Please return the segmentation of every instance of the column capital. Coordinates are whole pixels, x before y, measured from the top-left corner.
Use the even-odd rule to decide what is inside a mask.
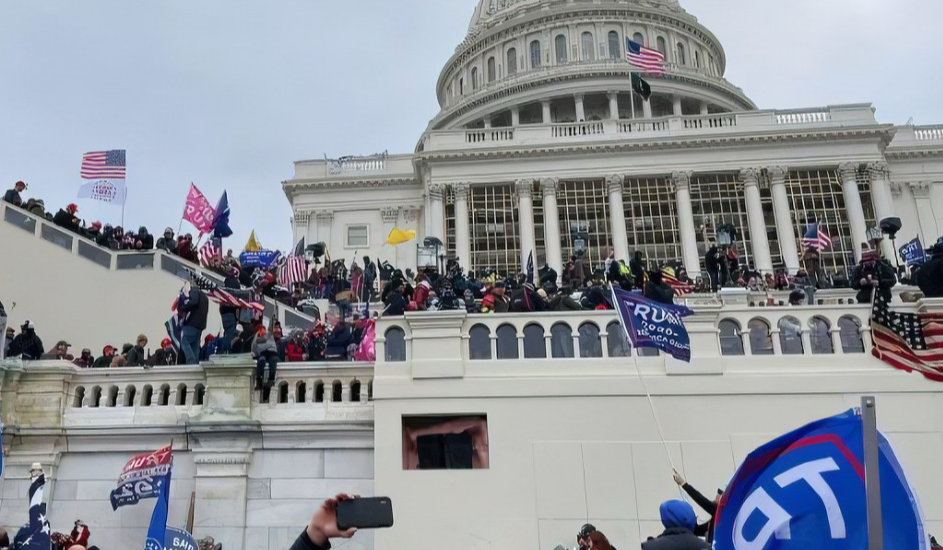
[[[909,185],[915,198],[924,199],[930,197],[931,182],[925,181],[920,181],[918,182],[908,182],[908,186]]]
[[[544,193],[555,193],[558,188],[559,184],[559,178],[547,177],[545,178],[541,178],[539,183],[541,188]]]
[[[855,181],[857,176],[857,172],[859,165],[858,163],[850,162],[839,164],[839,171],[841,178],[842,182],[851,181]]]
[[[618,91],[607,91],[607,97],[610,99],[612,99],[618,96]]]
[[[782,166],[772,166],[767,168],[767,174],[769,178],[771,185],[785,184],[785,179],[789,172],[788,167]]]
[[[606,177],[607,188],[610,194],[616,191],[621,193],[623,189],[624,179],[623,175],[614,174]]]
[[[576,93],[575,92],[574,97],[577,101],[582,101],[584,98],[585,93]]]
[[[672,173],[670,180],[676,190],[689,190],[690,186],[690,181],[693,176],[693,171],[681,171]]]
[[[462,182],[458,183],[453,183],[451,187],[452,187],[453,193],[456,199],[463,200],[467,200],[469,196],[470,189],[470,185],[467,183]]]
[[[888,183],[891,194],[894,198],[898,198],[902,195],[903,187],[901,183],[892,181]]]
[[[334,212],[330,210],[321,210],[315,212],[316,219],[320,221],[322,220],[329,222],[333,220],[334,216]]]
[[[878,178],[886,178],[889,170],[888,163],[884,161],[876,161],[868,164],[867,169],[873,179]]]
[[[395,223],[399,217],[399,208],[393,207],[389,207],[381,209],[381,216],[384,223]]]
[[[520,179],[515,182],[515,188],[518,198],[531,198],[533,193],[533,187],[534,179]]]
[[[758,187],[759,183],[759,170],[755,168],[745,168],[740,171],[740,177],[745,187]]]
[[[403,207],[402,211],[405,222],[414,222],[418,220],[422,207],[417,205],[409,205]]]
[[[443,199],[446,187],[444,184],[438,183],[430,183],[427,187],[430,198],[437,200],[441,200]]]
[[[310,217],[311,212],[301,211],[297,211],[299,212],[295,212],[294,221],[301,224],[307,223]]]
[[[551,105],[552,101],[551,99],[541,99],[540,102],[542,105],[549,106]]]

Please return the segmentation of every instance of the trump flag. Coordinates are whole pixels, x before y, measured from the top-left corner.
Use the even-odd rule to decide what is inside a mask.
[[[691,356],[690,338],[682,320],[686,316],[692,315],[693,311],[686,307],[657,303],[640,295],[625,291],[612,287],[613,302],[629,341],[636,347],[651,347],[664,351],[680,361],[690,362]]]
[[[856,409],[839,415],[814,422],[764,445],[749,455],[734,476],[721,500],[716,520],[714,550],[868,550],[868,529],[862,417]],[[885,550],[926,550],[930,547],[915,494],[887,440],[879,436],[882,507]]]

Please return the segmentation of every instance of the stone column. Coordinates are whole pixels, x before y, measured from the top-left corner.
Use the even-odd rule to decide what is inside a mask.
[[[609,198],[610,232],[612,236],[612,241],[616,256],[616,260],[623,260],[628,264],[630,259],[629,255],[627,233],[623,197],[623,190],[624,178],[620,175],[609,175],[606,180]]]
[[[647,119],[651,119],[653,117],[651,104],[651,100],[642,100],[643,118]]]
[[[484,125],[484,128],[491,128],[492,126],[492,122],[490,116],[486,116],[483,121]]]
[[[511,114],[512,120],[511,124],[515,127],[520,125],[520,110],[519,106],[515,106],[511,108]]]
[[[620,116],[619,113],[619,109],[618,92],[610,91],[608,94],[609,103],[610,117],[613,120],[619,120]]]
[[[893,200],[888,179],[888,166],[886,162],[881,161],[868,164],[871,182],[871,194],[878,225],[882,219],[894,217]],[[885,237],[881,244],[881,249],[882,255],[892,263],[897,254],[893,243],[890,239]]]
[[[584,99],[584,94],[575,94],[574,98],[575,102],[575,107],[576,121],[581,122],[585,120]]]
[[[551,100],[547,99],[541,101],[542,107],[542,121],[544,124],[548,124],[552,123],[551,104]]]
[[[442,184],[429,184],[428,191],[430,202],[430,213],[429,211],[430,220],[428,225],[430,232],[430,236],[437,237],[445,242],[444,219],[444,198],[445,186]]]
[[[559,182],[558,178],[542,178],[540,182],[543,200],[544,228],[547,264],[557,272],[558,278],[562,277],[563,270],[562,243],[560,233],[560,227],[559,212],[556,194]]]
[[[709,107],[707,102],[702,101],[700,104],[700,114],[703,115],[708,115],[709,113]]]
[[[321,242],[324,242],[327,246],[329,250],[334,250],[334,246],[332,242],[332,228],[334,215],[333,211],[320,211],[316,213],[316,224],[318,227],[318,236]]]
[[[936,242],[938,235],[938,229],[931,200],[931,183],[926,181],[919,182],[910,182],[909,184],[915,199],[919,221],[919,225],[922,235],[922,244],[929,245]]]
[[[839,168],[843,190],[846,210],[852,234],[853,247],[856,261],[861,261],[861,244],[868,242],[866,222],[856,177],[858,164],[854,163],[842,163]]]
[[[307,237],[308,229],[308,224],[310,216],[310,212],[296,212],[294,218],[293,227],[294,239],[293,244],[297,244],[301,239]],[[309,245],[313,243],[305,243]]]
[[[680,96],[673,96],[673,114],[676,116],[682,116],[683,114],[681,98]]]
[[[454,207],[455,215],[455,253],[464,269],[468,269],[472,268],[471,257],[471,240],[469,220],[468,197],[469,199],[469,184],[465,183],[457,183],[452,186],[455,199]]]
[[[521,272],[525,271],[530,253],[534,252],[536,264],[535,237],[535,233],[532,201],[533,179],[519,179],[515,184],[516,191],[518,199],[522,263],[521,264]]]
[[[789,274],[795,275],[800,267],[799,255],[796,236],[785,181],[789,169],[779,166],[775,166],[767,169],[770,184],[779,244],[784,263]]]
[[[744,183],[745,193],[745,201],[753,249],[753,263],[756,270],[763,274],[772,273],[773,269],[770,248],[766,228],[765,217],[763,213],[759,187],[758,169],[750,168],[741,170],[741,179]]]
[[[671,179],[676,193],[678,222],[681,239],[683,263],[690,276],[695,277],[700,276],[700,256],[697,246],[697,239],[693,216],[693,210],[690,192],[690,182],[693,172],[674,172]]]

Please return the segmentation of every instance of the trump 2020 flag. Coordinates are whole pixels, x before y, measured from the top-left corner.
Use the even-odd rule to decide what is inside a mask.
[[[192,535],[186,530],[170,526],[167,526],[165,530],[164,546],[164,550],[197,550],[198,546]]]
[[[902,246],[899,250],[900,255],[905,261],[908,266],[922,265],[926,262],[927,258],[925,249],[924,249],[918,236],[915,239]]]
[[[693,314],[692,310],[683,306],[660,304],[636,294],[612,287],[613,302],[629,341],[636,347],[651,347],[664,351],[680,361],[690,362],[691,356],[690,338],[683,323],[682,318]]]
[[[158,493],[158,498],[153,511],[147,534],[144,550],[165,550],[165,538],[166,536],[171,474],[168,472],[165,483],[157,489]]]
[[[191,187],[186,200],[186,204],[183,218],[192,224],[203,234],[209,233],[213,229],[214,221],[216,217],[216,210],[195,185],[191,182]]]
[[[752,452],[738,470],[721,499],[716,521],[714,550],[868,550],[867,506],[862,418],[855,409],[842,414],[814,422],[781,437]],[[890,445],[884,437],[879,436],[880,471],[885,550],[925,550],[930,548],[917,500]]]
[[[126,150],[111,150],[109,151],[99,151],[86,153],[83,157],[80,175],[86,182],[79,187],[78,198],[89,198],[97,201],[124,205],[126,198]]]
[[[140,499],[157,497],[165,486],[169,486],[172,461],[172,448],[168,446],[154,452],[140,455],[133,458],[127,463],[119,477],[118,486],[111,493],[111,503],[115,511],[123,505],[136,504]]]

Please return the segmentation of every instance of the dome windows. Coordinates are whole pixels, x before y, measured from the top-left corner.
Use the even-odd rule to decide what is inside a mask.
[[[683,44],[679,42],[677,45],[677,58],[678,64],[683,66],[687,64],[686,59],[686,55],[685,48]]]
[[[641,33],[637,32],[633,35],[633,41],[641,45],[646,45],[644,37]]]
[[[478,88],[479,81],[478,76],[478,69],[477,67],[473,67],[471,71],[472,91],[477,90]]]
[[[586,31],[582,33],[581,38],[582,57],[584,61],[594,61],[596,58],[595,53],[594,38],[591,32]]]
[[[668,58],[667,54],[667,50],[666,41],[664,37],[658,36],[656,43],[656,49],[665,56],[666,60]]]
[[[558,34],[555,38],[554,44],[555,50],[555,55],[557,64],[565,64],[567,61],[567,40],[565,34]]]
[[[496,61],[493,56],[488,59],[487,64],[487,75],[488,83],[493,83],[496,79]]]
[[[608,53],[610,59],[619,59],[621,56],[621,50],[619,33],[616,31],[610,31],[608,34]]]
[[[507,60],[506,64],[508,77],[517,73],[517,55],[516,48],[512,48],[508,49],[506,54]]]
[[[541,67],[541,45],[539,40],[533,40],[530,44],[530,60],[531,68],[534,69]]]

